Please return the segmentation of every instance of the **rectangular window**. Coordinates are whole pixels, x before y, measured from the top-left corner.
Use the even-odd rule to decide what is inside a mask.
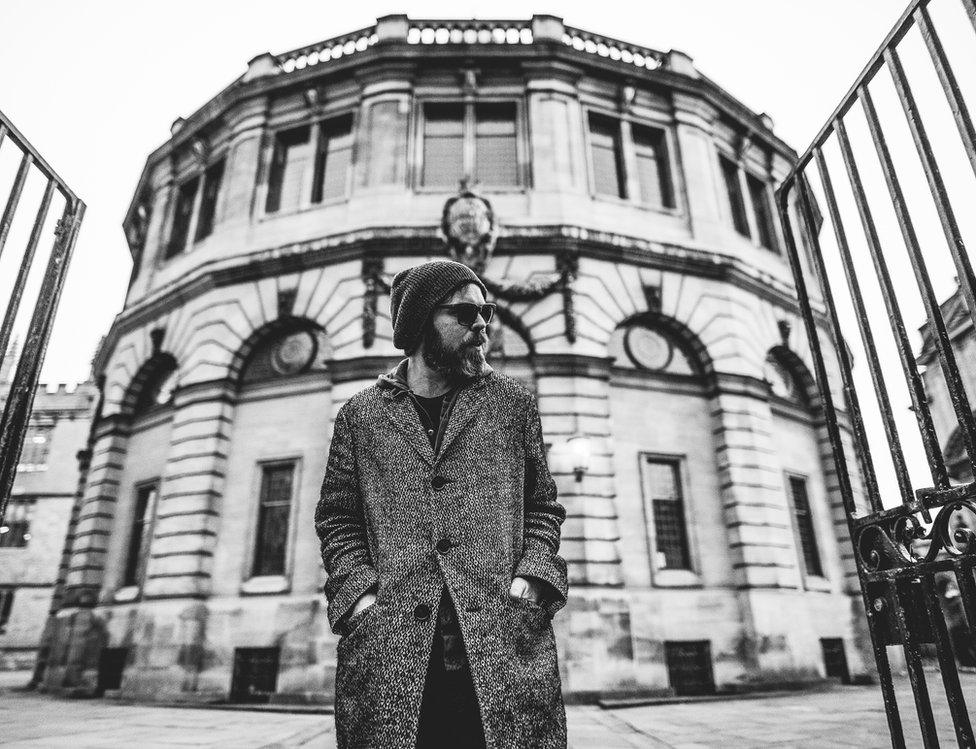
[[[645,495],[650,505],[654,527],[655,549],[655,569],[674,569],[691,570],[690,552],[684,515],[680,473],[680,463],[676,460],[667,460],[648,458],[645,473]]]
[[[35,504],[35,499],[11,499],[7,506],[7,510],[3,523],[0,527],[0,548],[18,548],[26,546],[31,537],[30,526]]]
[[[739,176],[739,170],[737,165],[727,158],[720,156],[719,159],[728,198],[733,225],[737,232],[747,237],[751,237]]]
[[[51,437],[53,430],[53,425],[36,425],[28,428],[25,437],[17,468],[18,471],[28,472],[33,471],[46,470],[50,447]]]
[[[178,189],[169,244],[166,251],[165,258],[170,258],[183,252],[187,242],[192,216],[193,209],[200,180],[199,174],[181,184]]]
[[[407,112],[407,101],[379,101],[366,109],[363,131],[365,135],[362,151],[362,169],[358,184],[369,186],[403,183],[406,163]]]
[[[303,180],[311,154],[311,129],[308,125],[280,132],[276,135],[271,167],[269,175],[265,211],[269,213],[297,208],[300,204]]]
[[[590,143],[593,168],[593,186],[596,194],[623,198],[627,198],[623,168],[622,151],[619,122],[611,118],[591,113],[589,117]]]
[[[816,536],[808,498],[806,479],[795,476],[789,476],[789,484],[797,530],[800,542],[805,568],[807,575],[822,577],[823,571],[816,540]]]
[[[770,203],[765,184],[762,180],[748,173],[746,178],[754,213],[755,220],[759,233],[760,244],[767,249],[778,251],[772,207]]]
[[[151,542],[152,528],[158,494],[158,483],[140,485],[136,490],[136,498],[126,561],[123,578],[123,586],[132,586],[141,585],[144,576],[149,547]]]
[[[217,201],[224,173],[225,159],[220,159],[205,170],[204,177],[203,190],[196,227],[194,241],[199,241],[210,235],[213,230]]]
[[[352,160],[352,115],[348,114],[321,122],[315,165],[311,202],[315,203],[346,196],[349,170]]]
[[[3,632],[10,618],[14,597],[15,589],[11,587],[0,587],[0,633]]]
[[[294,470],[294,463],[263,465],[260,492],[256,544],[252,576],[284,575],[285,567]]]
[[[517,150],[517,114],[515,104],[510,102],[504,103],[483,103],[475,106],[475,176],[478,184],[493,186],[511,186],[519,184]]]
[[[653,206],[674,209],[675,205],[669,175],[665,134],[663,130],[637,125],[632,125],[632,134],[637,173],[641,194],[641,202]]]
[[[426,187],[444,187],[456,189],[464,174],[464,105],[456,103],[429,103],[424,106],[423,159],[422,185]]]
[[[822,649],[825,673],[828,678],[838,678],[843,685],[851,683],[843,639],[839,638],[821,638],[820,642]]]

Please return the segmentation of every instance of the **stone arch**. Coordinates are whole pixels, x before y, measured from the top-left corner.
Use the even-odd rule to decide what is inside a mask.
[[[528,328],[517,315],[505,306],[499,305],[496,311],[497,326],[494,322],[490,326],[489,345],[487,353],[488,363],[497,370],[510,375],[520,380],[533,391],[536,389],[535,345]]]
[[[331,346],[325,331],[321,325],[309,318],[293,316],[283,316],[261,326],[253,331],[242,343],[234,354],[228,366],[228,381],[239,389],[243,383],[246,370],[255,355],[261,352],[262,346],[283,336],[304,331],[310,332],[316,341],[309,364],[302,371],[325,369],[325,361],[331,359]]]
[[[815,379],[809,369],[797,353],[785,345],[780,344],[771,347],[767,353],[767,360],[773,360],[786,370],[792,378],[798,390],[799,401],[810,411],[816,413],[822,409],[821,399]]]
[[[157,352],[150,359],[143,363],[127,387],[120,406],[120,413],[125,416],[133,418],[146,410],[151,404],[146,403],[146,399],[158,388],[166,385],[165,381],[168,377],[178,375],[178,364],[174,356],[167,352]]]
[[[616,326],[615,330],[637,326],[643,326],[662,333],[676,346],[689,362],[694,374],[710,385],[714,383],[716,378],[714,363],[707,349],[700,339],[687,325],[672,317],[658,312],[644,311],[625,318]]]

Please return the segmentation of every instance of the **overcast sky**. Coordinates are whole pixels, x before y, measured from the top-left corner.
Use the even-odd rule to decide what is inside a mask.
[[[373,2],[339,3],[281,0],[276,2],[184,0],[150,3],[97,0],[4,0],[0,15],[0,106],[89,205],[42,373],[43,382],[84,380],[95,346],[122,305],[131,263],[120,225],[148,153],[167,139],[172,120],[195,110],[244,70],[247,60],[264,51],[280,52],[372,24],[377,16],[402,11],[415,18],[526,18],[534,11],[561,15],[570,25],[663,50],[680,48],[692,56],[699,68],[753,108],[773,115],[779,135],[800,149],[811,139],[901,10],[902,0],[830,0],[826,2],[687,0],[680,2],[554,2],[534,8],[523,2]]]
[[[333,3],[305,0],[174,0],[164,3],[98,0],[2,0],[0,23],[0,106],[89,206],[40,379],[47,383],[84,381],[95,347],[121,308],[132,264],[120,225],[148,154],[168,138],[171,121],[194,111],[243,72],[249,59],[265,51],[282,52],[373,24],[377,16],[404,12],[413,18],[529,18],[533,12],[561,15],[569,25],[661,50],[680,49],[690,55],[698,68],[754,110],[772,115],[777,133],[799,151],[809,144],[900,14],[908,0],[681,0],[557,2],[531,7],[522,0],[498,0],[488,3],[430,1]],[[954,275],[920,169],[901,158],[915,153],[888,78],[877,87],[878,109],[901,123],[889,133],[910,202],[924,204],[917,229],[933,268],[939,298],[953,291]],[[914,79],[925,114],[938,109],[930,128],[951,182],[965,199],[959,214],[970,237],[976,237],[976,213],[969,208],[976,186],[917,32],[904,43],[906,62],[921,61],[929,71]],[[967,92],[976,91],[976,44],[958,0],[933,0],[930,6]],[[904,305],[906,323],[912,331],[925,319],[889,206],[880,205],[878,216],[883,242],[903,253],[893,265],[896,281],[916,296]],[[882,329],[879,347],[893,380],[895,408],[906,432],[915,430],[889,334]],[[853,248],[861,263],[869,263],[850,200],[839,196],[851,222]],[[0,299],[10,287],[17,252],[10,249],[0,258]],[[0,194],[8,189],[16,163],[11,148],[0,150]],[[864,181],[886,200],[872,150]],[[908,444],[919,480],[925,484],[925,466],[917,444]],[[852,139],[867,144],[863,123],[851,123]],[[866,289],[871,310],[883,310],[875,289]],[[11,232],[10,248],[28,230],[26,224]],[[855,336],[851,339],[859,365],[865,361]],[[827,149],[828,158],[841,174],[835,150]],[[40,198],[37,184],[24,202]],[[877,420],[870,419],[876,439],[881,439]],[[859,386],[870,387],[861,367]],[[885,315],[876,315],[875,324],[886,327]]]

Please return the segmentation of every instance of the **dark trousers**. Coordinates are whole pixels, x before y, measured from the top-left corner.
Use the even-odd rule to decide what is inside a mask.
[[[461,669],[450,671],[444,668],[443,641],[439,625],[433,639],[433,647],[428,667],[421,708],[416,749],[483,749],[485,745],[482,723],[469,665],[465,663]]]

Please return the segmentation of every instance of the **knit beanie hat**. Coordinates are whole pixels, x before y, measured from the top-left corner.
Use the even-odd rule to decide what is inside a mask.
[[[465,284],[474,283],[487,295],[485,286],[475,273],[464,264],[448,260],[435,260],[401,271],[394,277],[391,287],[391,313],[394,335],[393,341],[396,348],[406,350],[421,336],[423,327],[435,306],[443,299]]]

